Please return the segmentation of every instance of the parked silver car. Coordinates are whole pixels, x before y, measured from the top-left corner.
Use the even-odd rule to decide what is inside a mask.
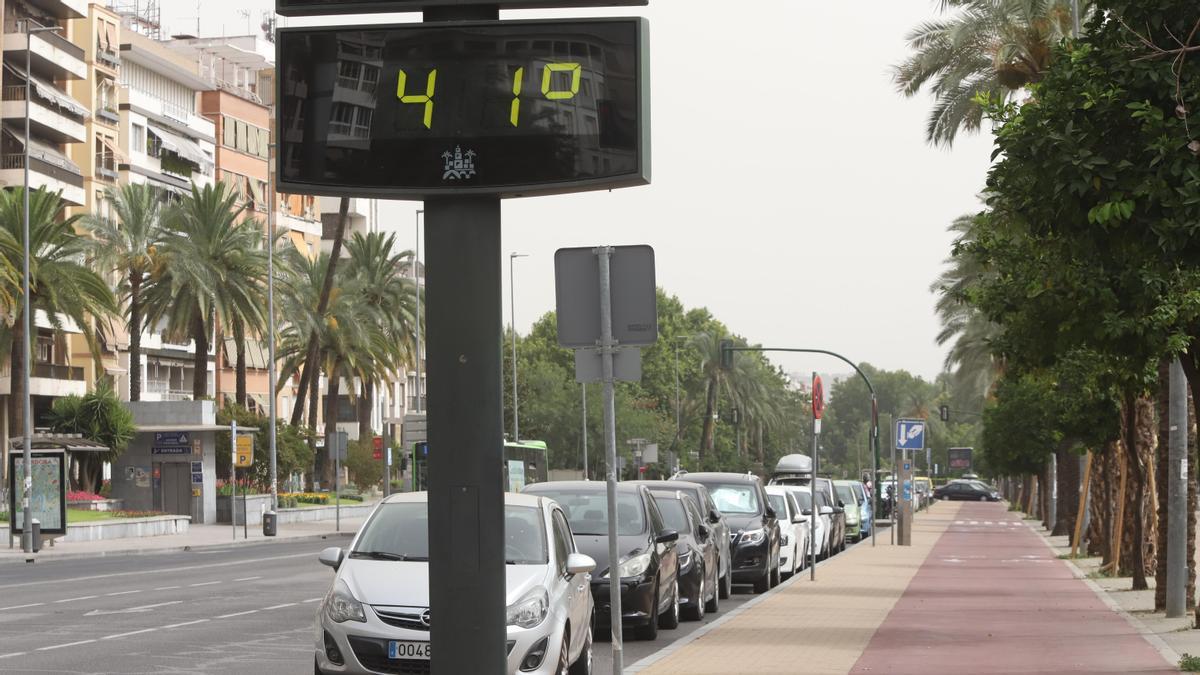
[[[333,584],[317,611],[315,657],[315,672],[369,674],[384,672],[426,672],[431,655],[428,568],[428,528],[426,492],[393,495],[378,505],[352,542],[348,552],[340,548],[324,549],[319,561],[337,570]],[[593,559],[575,551],[573,536],[564,513],[554,501],[543,497],[510,493],[505,495],[508,674],[587,675],[591,672],[594,609],[590,589],[590,573],[596,565]]]

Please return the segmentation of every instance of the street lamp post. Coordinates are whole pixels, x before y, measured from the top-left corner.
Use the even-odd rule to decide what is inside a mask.
[[[30,135],[30,102],[32,89],[31,50],[31,41],[37,33],[60,31],[59,27],[44,27],[29,19],[25,19],[26,44],[25,51],[25,74],[23,186],[23,274],[22,278],[23,300],[23,321],[24,337],[21,345],[23,368],[23,435],[22,546],[25,553],[33,553],[32,512],[31,506],[32,494],[32,418],[30,384],[31,356],[31,317],[32,311],[30,289]]]
[[[676,430],[675,442],[679,442],[682,434],[681,419],[681,399],[679,369],[679,341],[690,339],[694,336],[688,335],[681,335],[674,338],[674,370],[675,404]]]
[[[275,213],[277,198],[275,191],[275,176],[273,160],[268,162],[268,221],[267,244],[268,272],[268,331],[269,391],[268,396],[269,432],[270,480],[271,510],[278,513],[278,477],[277,473],[276,400],[277,375],[276,352],[276,328],[274,302],[274,279]],[[276,144],[269,144],[268,155],[272,156],[276,149]]]
[[[513,403],[513,442],[519,442],[519,415],[518,392],[517,349],[517,339],[515,323],[515,298],[514,275],[514,262],[516,258],[528,257],[528,255],[511,252],[510,257],[510,321],[512,333],[512,383],[513,393],[512,397]]]
[[[419,270],[420,266],[420,225],[421,217],[424,213],[424,209],[418,209],[415,214],[415,239],[413,273],[416,312],[415,321],[416,340],[415,371],[415,412],[420,413],[422,409],[421,362],[422,357],[421,340],[421,296]]]

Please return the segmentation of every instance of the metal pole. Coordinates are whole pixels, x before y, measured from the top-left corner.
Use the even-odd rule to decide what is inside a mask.
[[[420,413],[422,409],[422,384],[421,379],[422,375],[421,368],[422,355],[421,342],[421,288],[419,272],[420,264],[420,220],[424,210],[419,208],[415,215],[415,241],[413,274],[416,309],[416,324],[415,329],[416,337],[415,376],[415,412]]]
[[[587,383],[581,383],[582,415],[582,428],[583,470],[583,480],[589,480],[588,447],[587,405]]]
[[[604,401],[605,446],[607,463],[607,508],[609,555],[610,616],[612,643],[612,675],[621,675],[623,668],[621,589],[619,566],[620,562],[616,521],[616,493],[617,473],[614,376],[613,369],[613,356],[615,344],[612,333],[611,285],[610,268],[612,248],[606,246],[595,249],[598,256],[601,318],[601,348]]]
[[[22,278],[23,298],[23,314],[22,318],[24,334],[21,346],[23,367],[23,451],[22,538],[23,552],[33,553],[32,516],[31,502],[32,498],[32,418],[30,384],[31,356],[31,317],[33,310],[30,289],[30,141],[31,61],[31,40],[38,31],[31,20],[26,19],[24,129],[23,186],[23,274]]]
[[[891,511],[889,515],[890,527],[889,526],[890,542],[891,546],[896,544],[896,531],[898,526],[899,500],[900,495],[898,493],[900,488],[895,444],[893,441],[892,446],[892,466],[893,488],[891,502]]]
[[[1077,38],[1080,34],[1081,28],[1081,15],[1079,3],[1079,0],[1072,0],[1071,5],[1071,11],[1073,36]]]
[[[230,426],[231,443],[230,447],[231,453],[231,472],[232,488],[229,495],[230,501],[230,509],[232,532],[232,539],[236,542],[236,525],[237,487],[236,466],[237,450],[236,446],[237,434],[237,425],[236,420],[232,420]]]
[[[817,498],[817,485],[816,480],[819,475],[819,448],[820,420],[814,416],[813,423],[813,469],[811,485],[812,499],[812,523],[814,526],[820,516],[820,509]],[[810,548],[810,580],[815,581],[816,554],[815,537],[809,537],[814,541]],[[813,371],[813,382],[818,374]]]
[[[328,445],[331,441],[334,443],[333,448],[335,459],[335,474],[334,478],[335,486],[335,531],[340,532],[340,457],[342,449],[338,444],[340,441],[340,436],[335,432],[327,443]]]
[[[876,537],[879,508],[879,494],[880,490],[878,470],[879,442],[878,409],[876,396],[872,392],[872,428],[871,432],[872,440],[872,464],[871,483],[872,487],[871,494],[872,503],[870,528],[872,547],[876,547]]]
[[[679,348],[677,338],[674,345],[674,376],[675,398],[676,436],[675,440],[678,444],[681,434],[681,402],[679,372]]]
[[[268,164],[269,198],[267,244],[268,264],[268,328],[269,394],[268,398],[269,430],[270,486],[272,511],[278,511],[277,441],[276,430],[276,399],[277,377],[276,348],[276,328],[274,302],[274,269],[275,211],[277,204],[277,196],[275,192],[275,176],[273,160]],[[269,147],[269,155],[273,154],[276,146],[272,143]]]
[[[513,393],[512,397],[513,411],[513,442],[519,442],[520,438],[519,433],[518,373],[517,358],[517,336],[515,324],[515,297],[514,274],[514,262],[516,258],[528,256],[514,252],[509,255],[510,261],[510,326],[512,333],[512,387]]]
[[[1187,422],[1187,384],[1181,363],[1177,357],[1172,362],[1169,373],[1169,469],[1168,508],[1166,617],[1171,618],[1184,617],[1186,610],[1187,580],[1187,497],[1188,493]]]

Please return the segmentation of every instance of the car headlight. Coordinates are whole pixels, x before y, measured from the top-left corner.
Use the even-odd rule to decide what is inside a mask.
[[[679,557],[679,566],[682,571],[690,568],[693,560],[693,551],[689,549],[689,550],[683,553]]]
[[[766,531],[762,528],[752,530],[748,530],[743,532],[739,543],[743,544],[752,545],[758,544],[764,541],[766,537]]]
[[[543,588],[535,588],[514,604],[507,607],[507,625],[529,629],[537,626],[547,617],[549,606],[549,599],[547,591]]]
[[[621,562],[617,567],[619,576],[623,578],[641,577],[648,569],[651,562],[651,553],[648,552],[633,556]],[[603,577],[609,577],[608,572]]]
[[[325,599],[326,612],[328,617],[336,623],[342,623],[348,621],[366,622],[365,614],[361,603],[354,598],[347,585],[339,578]]]

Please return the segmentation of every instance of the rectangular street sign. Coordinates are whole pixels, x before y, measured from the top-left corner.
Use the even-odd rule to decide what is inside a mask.
[[[615,350],[613,361],[614,379],[618,381],[640,381],[642,373],[642,358],[641,350],[636,348]],[[576,383],[594,383],[602,381],[602,361],[600,349],[575,349],[575,359]]]
[[[43,535],[65,535],[67,524],[66,487],[66,454],[62,451],[48,450],[42,451],[32,450],[31,455],[32,484],[30,501],[32,517],[38,520]],[[9,455],[8,473],[9,477],[9,510],[12,534],[23,534],[23,483],[25,466],[22,452],[14,452]]]
[[[896,424],[896,430],[895,441],[897,450],[923,450],[925,446],[925,421],[917,419],[897,419]]]
[[[654,249],[648,245],[613,246],[610,263],[612,328],[613,337],[621,347],[653,345],[658,339]],[[555,255],[555,278],[558,339],[561,346],[573,348],[595,348],[601,338],[600,313],[599,263],[595,247],[559,249]]]
[[[348,433],[344,431],[337,431],[330,435],[329,440],[326,445],[328,450],[330,459],[336,459],[344,462],[347,458]]]
[[[972,466],[972,454],[973,448],[950,448],[948,451],[948,465],[951,470],[970,470]]]
[[[193,453],[192,436],[189,432],[155,432],[151,449],[151,455],[184,455]]]
[[[236,448],[237,454],[235,464],[236,468],[247,468],[252,466],[254,458],[253,445],[253,438],[248,435],[238,435],[236,442]]]
[[[427,418],[425,413],[409,413],[405,415],[402,430],[402,445],[405,447],[411,447],[415,444],[427,440]]]
[[[478,0],[276,0],[276,10],[278,14],[286,16],[300,16],[366,13],[420,12],[427,8],[450,7],[478,4]],[[494,3],[501,9],[560,8],[611,6],[640,6],[648,4],[648,0],[499,0]]]
[[[350,197],[422,199],[452,195],[532,196],[643,185],[650,182],[648,24],[642,17],[559,20],[456,22],[281,29],[277,33],[277,61],[280,75],[277,123],[280,134],[277,173],[280,192]]]

